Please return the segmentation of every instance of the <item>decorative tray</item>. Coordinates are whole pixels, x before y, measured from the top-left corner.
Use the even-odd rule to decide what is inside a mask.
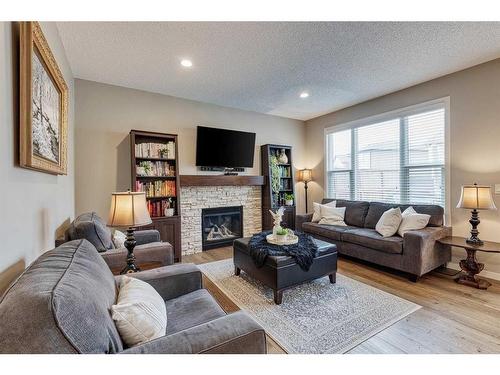
[[[272,234],[270,234],[266,236],[266,238],[267,242],[272,244],[279,245],[290,245],[298,243],[298,238],[299,237],[294,234],[289,234],[286,236],[284,241],[280,241]]]

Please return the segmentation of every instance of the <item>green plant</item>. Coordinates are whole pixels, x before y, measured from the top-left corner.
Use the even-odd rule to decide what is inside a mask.
[[[166,148],[161,149],[159,151],[161,159],[162,158],[167,158],[168,154],[168,149]]]
[[[287,200],[292,200],[294,199],[294,195],[291,193],[285,193],[284,195],[284,199]]]
[[[278,165],[278,161],[277,157],[273,155],[273,156],[270,157],[271,181],[271,185],[272,191],[274,194],[278,194],[280,189],[280,170]]]
[[[282,228],[280,227],[276,232],[277,235],[286,235],[288,234],[288,230],[286,228]]]
[[[149,162],[147,161],[143,161],[139,163],[139,166],[143,168],[146,175],[151,171],[151,166]]]

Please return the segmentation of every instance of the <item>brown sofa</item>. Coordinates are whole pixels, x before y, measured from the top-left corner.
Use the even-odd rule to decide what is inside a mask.
[[[337,207],[346,207],[345,218],[346,226],[321,225],[317,223],[312,223],[312,214],[297,215],[296,224],[296,229],[312,235],[314,237],[337,245],[338,253],[408,273],[412,281],[417,281],[419,277],[443,265],[451,260],[451,248],[435,241],[441,238],[451,236],[452,229],[443,225],[444,209],[436,205],[423,205],[393,204],[376,202],[337,200]],[[384,238],[374,228],[384,211],[394,207],[400,207],[402,212],[409,206],[413,207],[416,212],[431,215],[427,228],[406,232],[403,238],[398,235]],[[333,199],[323,199],[323,204],[330,202]]]

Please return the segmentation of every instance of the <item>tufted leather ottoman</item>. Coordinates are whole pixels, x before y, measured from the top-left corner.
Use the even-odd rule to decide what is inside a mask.
[[[313,280],[328,275],[331,283],[336,283],[337,257],[336,245],[323,241],[315,239],[315,241],[318,245],[318,251],[310,268],[307,272],[303,270],[298,266],[293,258],[289,256],[268,256],[263,267],[258,268],[249,254],[248,245],[250,238],[242,238],[234,241],[233,248],[233,258],[235,269],[235,274],[238,276],[242,270],[249,275],[274,290],[274,300],[277,305],[282,303],[283,290],[296,286],[304,282]]]

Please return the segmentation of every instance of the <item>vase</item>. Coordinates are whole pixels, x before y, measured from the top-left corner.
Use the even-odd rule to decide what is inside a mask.
[[[293,206],[293,199],[289,200],[285,200],[285,205],[288,206]]]
[[[278,162],[281,164],[288,164],[288,158],[285,152],[285,149],[281,149],[278,159]]]
[[[164,212],[165,216],[170,217],[170,216],[174,216],[174,208],[165,208]]]

